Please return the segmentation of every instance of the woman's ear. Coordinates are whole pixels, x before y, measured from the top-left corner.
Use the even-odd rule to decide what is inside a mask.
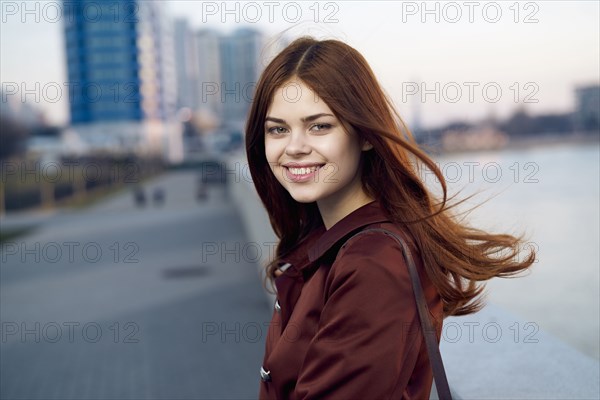
[[[370,142],[366,141],[364,141],[362,145],[362,151],[366,151],[372,149],[373,147],[373,146]]]

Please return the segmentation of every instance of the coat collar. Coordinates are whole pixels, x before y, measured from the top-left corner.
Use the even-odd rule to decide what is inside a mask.
[[[281,308],[282,327],[286,327],[295,304],[301,293],[303,284],[307,281],[320,266],[319,259],[338,245],[342,240],[361,228],[374,223],[389,221],[377,201],[374,201],[358,208],[339,221],[327,231],[323,224],[311,232],[302,244],[298,246],[292,254],[279,261],[283,263],[290,263],[291,265],[285,272],[275,279],[275,283]]]
[[[339,242],[350,234],[363,227],[374,223],[390,221],[385,215],[378,201],[375,200],[360,207],[352,212],[332,226],[329,230],[325,231],[317,241],[308,247],[308,253],[309,261],[312,263],[319,259]]]

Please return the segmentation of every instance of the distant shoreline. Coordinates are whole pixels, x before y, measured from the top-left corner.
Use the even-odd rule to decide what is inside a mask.
[[[575,133],[567,135],[560,135],[554,134],[529,137],[511,138],[507,144],[503,149],[526,148],[545,146],[568,144],[577,144],[596,143],[600,142],[600,134],[597,132],[591,132],[589,133]]]
[[[579,133],[566,134],[542,134],[529,136],[511,137],[505,146],[494,148],[468,149],[445,150],[438,146],[432,146],[435,151],[435,156],[453,155],[460,154],[465,154],[481,152],[498,152],[508,150],[530,149],[535,148],[559,146],[567,144],[595,144],[600,143],[600,132],[587,132],[583,133]]]

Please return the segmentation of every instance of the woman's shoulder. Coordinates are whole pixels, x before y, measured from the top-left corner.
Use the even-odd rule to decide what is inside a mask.
[[[326,285],[328,297],[334,292],[344,288],[351,289],[355,291],[373,294],[392,302],[397,300],[401,302],[414,297],[411,277],[401,244],[391,235],[387,231],[397,235],[405,242],[418,273],[427,300],[431,317],[441,319],[442,306],[441,299],[432,281],[428,278],[419,250],[411,236],[406,229],[391,223],[379,223],[371,226],[350,237],[341,248],[329,272]]]
[[[409,247],[413,247],[405,232],[394,224],[388,223],[376,223],[354,234],[343,243],[332,265],[331,271],[335,276],[344,273],[349,273],[363,275],[379,275],[383,277],[393,275],[397,278],[401,278],[406,274],[405,259],[401,244],[393,236],[398,235]]]
[[[397,224],[389,222],[383,222],[370,225],[351,236],[341,246],[337,256],[339,258],[350,254],[354,256],[365,256],[382,258],[388,255],[394,255],[402,257],[402,246],[398,241],[398,239],[406,244],[410,251],[414,253],[418,253],[418,248],[415,246],[414,241],[408,231]]]

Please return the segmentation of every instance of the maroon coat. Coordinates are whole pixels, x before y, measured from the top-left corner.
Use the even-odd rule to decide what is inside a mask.
[[[442,304],[440,296],[426,274],[418,252],[409,235],[385,217],[378,202],[374,201],[357,209],[327,230],[323,227],[314,232],[288,257],[281,261],[292,264],[275,282],[277,289],[277,298],[268,332],[260,382],[260,399],[362,399],[429,399],[433,376],[421,330],[409,273],[399,245],[394,239],[380,232],[371,232],[360,235],[346,242],[349,237],[367,226],[386,228],[402,236],[408,243],[413,253],[439,343],[442,326]]]

